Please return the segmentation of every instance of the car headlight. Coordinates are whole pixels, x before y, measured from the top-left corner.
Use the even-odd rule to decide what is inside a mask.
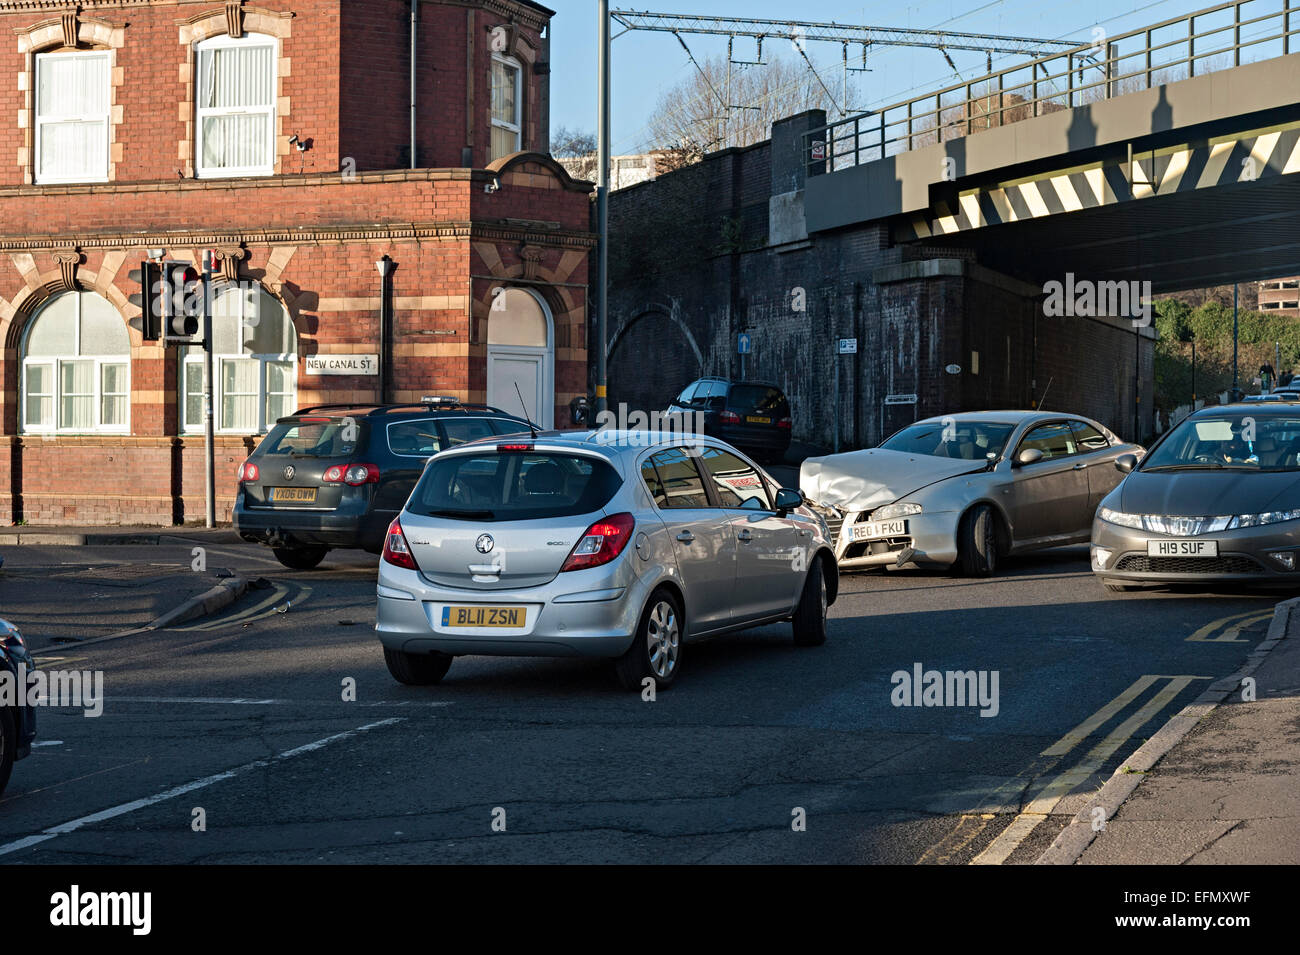
[[[896,503],[881,507],[872,512],[871,517],[872,521],[883,521],[922,513],[922,505],[915,503]]]
[[[1103,521],[1131,528],[1139,529],[1143,528],[1142,515],[1125,513],[1103,507],[1099,509],[1098,515]]]
[[[1290,510],[1238,515],[1232,518],[1228,525],[1228,529],[1252,527],[1300,519],[1300,510]]]
[[[1163,534],[1186,535],[1197,535],[1267,525],[1294,520],[1300,520],[1300,509],[1249,514],[1196,517],[1130,514],[1103,507],[1098,510],[1098,517],[1104,521],[1122,526]]]
[[[0,643],[15,645],[25,648],[26,644],[18,629],[11,624],[4,620],[0,619]]]

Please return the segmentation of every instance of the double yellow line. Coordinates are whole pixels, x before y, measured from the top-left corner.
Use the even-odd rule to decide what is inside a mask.
[[[972,860],[972,864],[1002,864],[1050,814],[1061,800],[1101,768],[1118,748],[1155,717],[1194,681],[1214,679],[1210,677],[1187,675],[1144,675],[1132,683],[1129,687],[1042,752],[1040,756],[1051,759],[1048,768],[1055,765],[1097,730],[1114,718],[1160,681],[1167,681],[1131,715],[1091,748],[1076,765],[1057,775],[1039,788],[1009,826]]]
[[[1273,617],[1274,612],[1271,607],[1267,612],[1251,611],[1222,618],[1205,625],[1186,638],[1186,642],[1244,643],[1250,641],[1240,637],[1241,632],[1250,626]],[[1219,631],[1217,636],[1212,635]]]

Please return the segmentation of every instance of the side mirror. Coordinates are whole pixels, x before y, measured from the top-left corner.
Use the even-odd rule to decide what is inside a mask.
[[[1030,465],[1038,462],[1043,459],[1043,455],[1042,451],[1036,448],[1028,448],[1019,452],[1015,459],[1017,465]]]
[[[775,497],[775,509],[781,516],[802,506],[804,502],[803,494],[797,490],[786,488],[779,488]]]
[[[1138,462],[1137,456],[1131,453],[1127,453],[1119,456],[1114,463],[1117,470],[1126,474],[1131,472],[1136,466]]]

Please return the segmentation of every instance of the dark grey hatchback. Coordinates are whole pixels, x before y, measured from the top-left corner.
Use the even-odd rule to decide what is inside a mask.
[[[464,404],[452,398],[430,398],[417,405],[331,405],[306,408],[280,420],[239,469],[239,486],[233,516],[235,529],[245,541],[268,544],[284,566],[300,570],[314,567],[334,548],[360,548],[377,554],[382,548],[388,524],[399,514],[429,458],[443,450],[476,439],[530,431],[529,421],[485,405]]]
[[[1101,501],[1093,526],[1091,556],[1093,573],[1113,592],[1138,586],[1230,582],[1300,588],[1300,405],[1286,401],[1208,407],[1186,418],[1158,441],[1140,463],[1131,454],[1116,458],[1116,468],[1130,473]]]

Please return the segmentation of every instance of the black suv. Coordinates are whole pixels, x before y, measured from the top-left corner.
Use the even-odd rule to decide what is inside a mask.
[[[268,544],[285,567],[311,569],[333,548],[359,548],[379,554],[390,522],[397,517],[429,458],[444,449],[479,438],[530,431],[529,421],[488,406],[462,403],[453,398],[427,398],[415,405],[327,405],[305,408],[279,421],[239,469],[239,488],[233,513],[234,527],[244,540]]]
[[[786,397],[780,389],[770,384],[753,382],[736,382],[716,377],[705,377],[692,382],[671,403],[668,414],[702,414],[705,434],[719,438],[766,463],[781,463],[791,443],[791,411]]]
[[[36,667],[17,628],[0,618],[0,679],[11,683],[15,699],[9,704],[0,698],[0,795],[2,795],[16,761],[29,755],[36,734],[34,710],[26,704],[27,688],[19,678],[20,665],[24,673],[30,674]]]

